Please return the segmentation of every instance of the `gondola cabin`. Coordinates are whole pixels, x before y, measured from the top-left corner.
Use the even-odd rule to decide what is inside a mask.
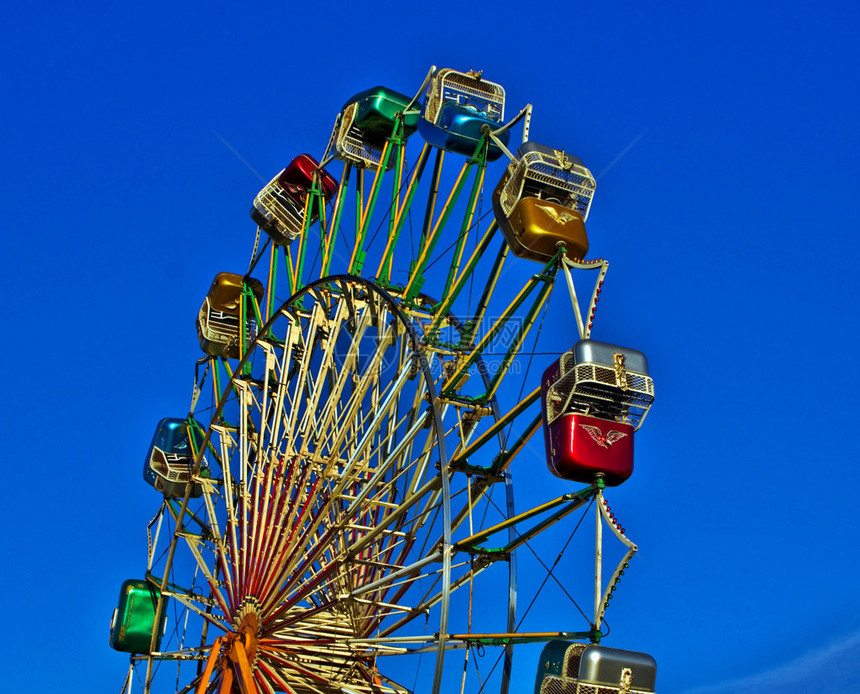
[[[117,607],[114,611],[111,622],[109,642],[111,647],[118,651],[130,653],[150,653],[153,632],[156,636],[154,650],[159,651],[165,620],[167,599],[163,600],[160,615],[156,616],[160,590],[149,581],[129,579],[122,584]]]
[[[404,113],[412,101],[410,97],[382,86],[378,86],[359,93],[346,102],[336,122],[333,138],[337,158],[363,168],[376,168],[381,160],[385,143],[393,134],[399,118],[403,120],[403,124],[400,136],[404,141],[417,130],[418,112],[417,108],[410,108],[408,113]],[[392,168],[394,158],[389,156],[388,168]]]
[[[653,402],[654,390],[645,355],[636,350],[587,339],[578,342],[547,369],[542,376],[542,407],[545,443],[548,467],[557,477],[584,483],[592,483],[598,474],[607,486],[617,486],[629,478],[633,470],[633,435]]]
[[[253,278],[244,279],[241,275],[230,273],[219,273],[215,278],[198,313],[196,325],[199,342],[203,352],[211,356],[239,359],[241,355],[241,345],[240,324],[241,324],[243,288],[246,282],[258,305],[264,293],[263,283]],[[256,336],[257,324],[254,310],[249,300],[244,307],[245,319],[245,339],[250,343]]]
[[[576,643],[557,640],[548,642],[541,653],[533,694],[654,694],[656,686],[656,660],[646,653],[612,648],[597,644]]]
[[[286,246],[301,235],[304,223],[306,201],[313,184],[315,176],[318,176],[320,190],[325,201],[330,200],[336,193],[338,186],[337,180],[324,170],[319,168],[318,162],[308,154],[302,154],[297,157],[262,189],[255,198],[250,213],[253,220],[277,244]],[[314,223],[318,218],[317,201],[311,199],[310,222]]]
[[[500,85],[482,79],[481,73],[472,71],[465,73],[450,69],[440,69],[435,72],[428,87],[418,123],[418,129],[422,137],[430,144],[443,150],[469,156],[474,154],[482,135],[482,128],[486,125],[496,131],[504,122],[505,91]],[[486,157],[489,162],[499,158],[504,152],[490,139]],[[497,135],[506,147],[511,131],[506,131]]]
[[[165,418],[158,423],[153,439],[145,458],[143,470],[143,478],[157,490],[163,493],[166,498],[183,498],[187,484],[190,480],[194,462],[194,451],[199,450],[203,442],[203,435],[199,427],[191,427],[194,431],[194,449],[189,438],[189,427],[187,419]],[[196,498],[202,496],[202,486],[192,483],[191,497]],[[201,475],[205,472],[205,461],[201,466]]]
[[[519,147],[516,159],[510,163],[492,196],[495,218],[512,252],[517,256],[545,262],[555,255],[559,243],[564,243],[569,259],[584,259],[589,247],[585,226],[595,188],[595,179],[578,158],[534,142],[527,142]]]

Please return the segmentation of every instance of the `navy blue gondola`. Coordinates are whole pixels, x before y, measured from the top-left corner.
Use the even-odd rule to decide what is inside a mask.
[[[189,437],[188,420],[177,418],[164,418],[159,422],[144,461],[143,474],[144,479],[157,490],[163,493],[166,498],[183,498],[187,484],[190,480],[194,462],[194,454]],[[202,430],[197,426],[193,426],[195,449],[199,450],[203,442]],[[192,484],[191,498],[202,496],[202,488],[199,483]],[[205,474],[206,468],[202,463],[201,474]]]
[[[481,73],[471,71],[466,73],[450,69],[442,69],[435,72],[428,87],[418,124],[419,133],[430,144],[443,150],[469,156],[473,154],[482,136],[483,126],[487,125],[494,131],[503,124],[505,93],[501,85],[481,79]],[[491,140],[487,152],[487,161],[495,161],[504,152]],[[506,147],[509,140],[510,132],[506,131],[497,135]]]

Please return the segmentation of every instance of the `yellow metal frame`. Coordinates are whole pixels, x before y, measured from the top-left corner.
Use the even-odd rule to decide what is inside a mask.
[[[468,457],[472,455],[489,441],[508,425],[527,408],[537,400],[540,394],[540,386],[516,405],[496,422],[486,431],[462,451],[453,456],[449,464],[456,467],[458,463],[462,463],[467,461]]]
[[[602,489],[602,482],[599,482],[578,492],[564,495],[506,520],[456,543],[454,546],[455,550],[480,553],[485,552],[506,554],[520,546],[537,534],[563,518],[589,501]],[[493,535],[541,514],[552,510],[563,504],[568,504],[562,509],[524,533],[519,533],[517,539],[500,548],[482,548],[477,546],[488,539]]]

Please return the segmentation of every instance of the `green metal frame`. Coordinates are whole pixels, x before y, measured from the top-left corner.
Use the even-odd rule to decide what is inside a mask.
[[[411,207],[417,187],[417,183],[421,178],[430,153],[430,146],[425,144],[420,155],[411,180],[407,188],[403,204],[398,207],[393,206],[395,213],[391,218],[389,230],[389,242],[378,271],[376,281],[379,286],[387,289],[393,286],[390,282],[391,264],[396,246],[405,221],[406,216]],[[399,200],[399,189],[396,195],[392,194],[395,201]],[[398,174],[398,185],[401,180]]]
[[[478,167],[458,240],[458,248],[457,255],[465,239],[464,234],[469,228],[484,174],[488,141],[485,133],[477,145],[474,155],[468,159],[459,176],[452,192],[445,204],[431,232],[430,230],[438,187],[442,157],[440,152],[437,158],[434,170],[433,190],[428,202],[421,242],[419,246],[418,259],[414,261],[410,267],[410,277],[404,298],[404,305],[414,304],[424,282],[423,274],[430,256],[440,236],[438,232],[447,222],[460,195],[471,170],[477,165]],[[451,275],[446,286],[446,293],[450,285]]]

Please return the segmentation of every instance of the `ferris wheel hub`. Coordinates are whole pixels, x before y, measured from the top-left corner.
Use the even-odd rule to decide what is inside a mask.
[[[232,623],[237,632],[241,630],[242,626],[248,623],[249,618],[252,616],[257,625],[259,625],[261,616],[261,608],[258,599],[253,596],[246,596],[239,604],[234,616]]]
[[[254,596],[248,596],[242,600],[237,610],[233,622],[235,631],[230,635],[234,641],[243,644],[248,661],[253,666],[256,658],[261,620],[260,607],[259,601]]]
[[[242,620],[235,635],[235,648],[241,644],[244,648],[248,663],[253,667],[255,663],[258,645],[258,638],[259,620],[257,616],[254,612],[249,612]],[[231,651],[230,659],[236,662],[234,651]]]

